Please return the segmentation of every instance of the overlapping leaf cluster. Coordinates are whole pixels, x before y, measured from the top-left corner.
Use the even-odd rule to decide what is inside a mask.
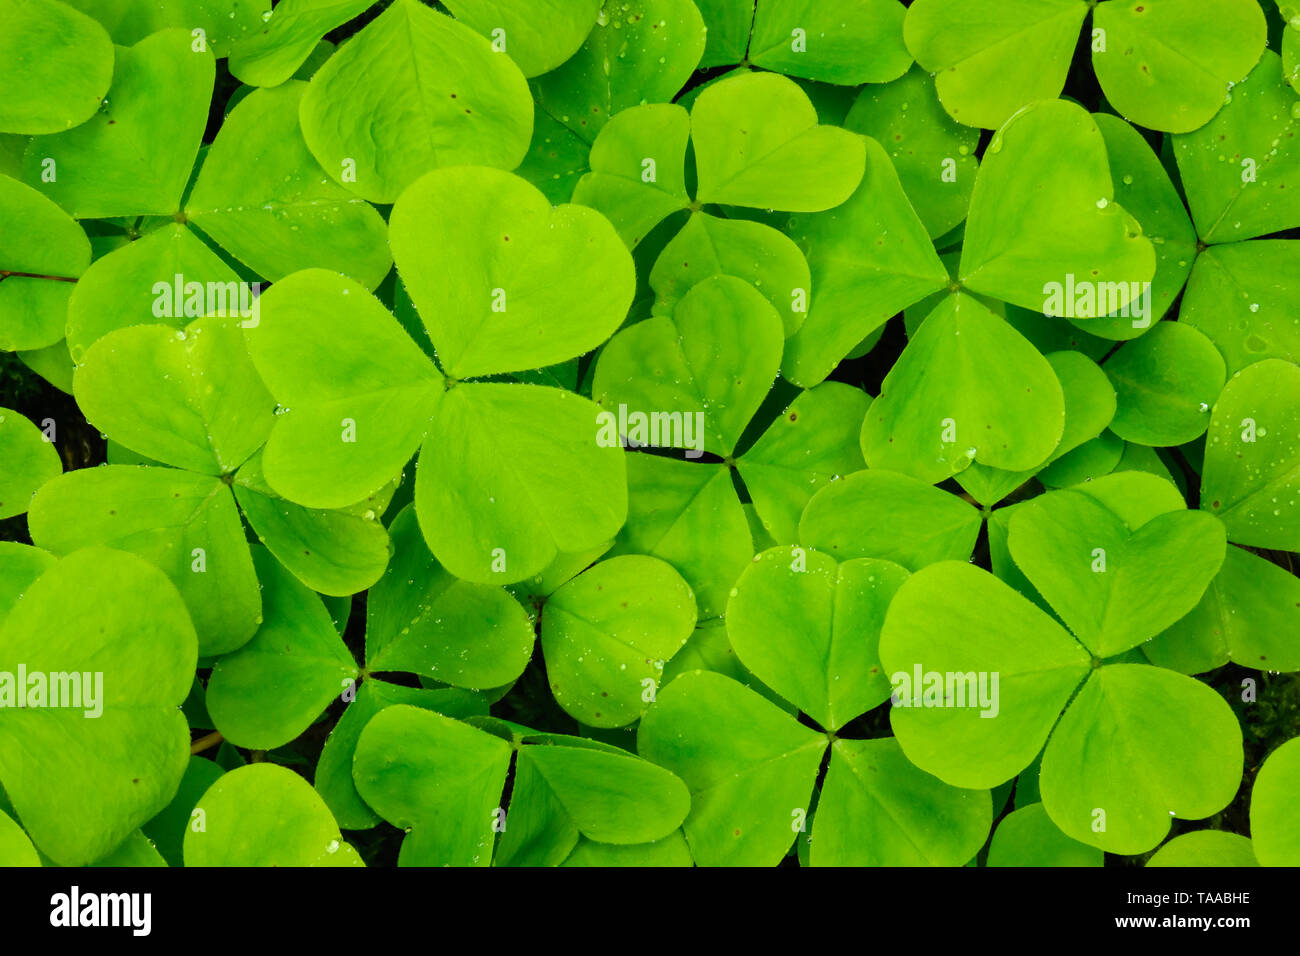
[[[104,712],[0,708],[0,865],[778,865],[1101,865],[1104,853],[1157,865],[1300,864],[1300,724],[1256,734],[1251,707],[1293,693],[1300,662],[1300,303],[1300,9],[1284,0],[486,0],[126,2],[119,0],[5,0],[0,6],[0,346],[45,382],[0,420],[0,672],[102,672]],[[896,674],[997,675],[992,712],[921,692],[905,707]],[[654,440],[605,433],[630,410],[679,424]]]

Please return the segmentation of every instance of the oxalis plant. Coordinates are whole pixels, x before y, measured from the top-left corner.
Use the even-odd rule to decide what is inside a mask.
[[[131,4],[97,0],[0,0],[0,866],[213,866],[1300,866],[1300,139],[1300,7],[1286,0],[372,0]]]

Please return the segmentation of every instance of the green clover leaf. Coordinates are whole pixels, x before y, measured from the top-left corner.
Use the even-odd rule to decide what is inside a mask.
[[[359,673],[320,599],[283,568],[266,548],[258,547],[251,552],[262,591],[262,622],[253,637],[237,650],[221,657],[215,664],[206,687],[206,707],[216,727],[230,743],[252,749],[271,750],[299,737]]]
[[[795,0],[702,0],[699,4],[709,28],[708,43],[700,66],[707,67],[745,62],[769,71],[828,83],[853,86],[865,83],[886,83],[903,75],[912,61],[901,36],[905,10],[897,0],[869,0],[840,7]]]
[[[1087,494],[1063,489],[1022,505],[1010,520],[1009,548],[1012,558],[1084,646],[1100,658],[1111,658],[1150,639],[1191,611],[1223,564],[1226,542],[1222,523],[1206,512],[1181,510],[1158,515],[1135,527]]]
[[[1093,11],[1092,63],[1103,92],[1120,114],[1133,123],[1171,132],[1186,132],[1204,125],[1222,107],[1225,95],[1258,61],[1265,44],[1266,22],[1258,5],[1248,0],[1149,0],[1136,4],[1113,0],[1099,4],[1085,0],[1008,0],[991,9],[975,0],[919,0],[910,7],[903,27],[907,47],[920,64],[936,76],[940,98],[951,116],[968,125],[996,128],[1029,103],[1055,99],[1062,91],[1080,29],[1089,11]]]
[[[1150,867],[1256,867],[1260,865],[1256,858],[1250,839],[1237,834],[1214,830],[1200,830],[1182,834],[1163,844],[1145,864]]]
[[[934,251],[926,229],[910,203],[886,150],[873,140],[861,138],[866,150],[866,171],[853,195],[836,208],[809,216],[792,217],[788,230],[808,258],[812,284],[807,318],[789,344],[781,367],[786,379],[808,388],[824,380],[839,361],[898,312],[950,284],[947,273]]]
[[[960,265],[960,281],[965,288],[1036,311],[1048,311],[1051,283],[1069,288],[1077,279],[1099,294],[1104,290],[1114,312],[1126,307],[1140,296],[1141,285],[1154,277],[1157,263],[1153,246],[1131,214],[1115,202],[1104,138],[1096,122],[1081,106],[1053,99],[1024,108],[995,134],[982,161],[972,195]],[[1093,296],[1078,296],[1054,311],[1084,319],[1109,314]],[[1033,191],[1020,188],[1023,182],[1035,182]]]
[[[845,561],[856,558],[877,558],[892,562],[914,571],[938,561],[969,559],[976,542],[981,524],[981,514],[954,495],[902,474],[871,467],[825,487],[808,501],[799,524],[799,542]]]
[[[106,106],[83,124],[59,133],[32,138],[23,159],[23,179],[77,218],[152,214],[170,216],[177,212],[202,139],[214,83],[214,62],[211,52],[194,50],[189,30],[169,29],[152,34],[129,47],[118,48]]]
[[[272,282],[302,269],[317,267],[344,271],[372,291],[389,271],[391,262],[383,221],[377,211],[328,177],[309,151],[298,126],[299,104],[305,100],[306,83],[292,80],[274,89],[256,90],[232,110],[207,155],[184,211],[189,220],[242,262]]]
[[[935,80],[915,64],[905,75],[887,84],[863,87],[845,118],[844,127],[875,139],[887,149],[908,198],[933,239],[948,233],[966,218],[979,162],[974,153],[980,137],[975,130],[959,125],[944,112],[935,90]]]
[[[1209,411],[1222,390],[1227,377],[1224,360],[1209,338],[1191,326],[1178,322],[1162,321],[1140,339],[1123,345],[1105,361],[1103,368],[1115,388],[1117,407],[1109,429],[1127,441],[1149,446],[1169,446],[1185,444],[1197,438],[1209,427]]]
[[[441,367],[451,379],[472,378],[555,364],[596,347],[619,326],[633,300],[635,277],[631,259],[602,215],[578,204],[553,207],[537,189],[515,175],[485,168],[463,168],[429,173],[403,193],[391,216],[391,241],[398,270],[436,348]],[[477,242],[459,241],[472,214]]]
[[[1229,547],[1222,567],[1194,609],[1144,645],[1143,652],[1152,663],[1188,674],[1204,673],[1233,660],[1246,667],[1276,671],[1300,671],[1300,651],[1292,637],[1300,620],[1300,583],[1294,575],[1270,561],[1242,548]]]
[[[0,518],[6,518],[26,512],[33,495],[47,482],[62,473],[62,463],[53,445],[42,431],[24,417],[9,409],[0,408],[0,454],[5,462],[5,470],[0,475]]]
[[[526,77],[539,76],[559,67],[577,52],[595,25],[601,9],[601,0],[470,0],[450,0],[447,6],[457,18],[487,38],[495,41],[494,49],[506,52],[518,65]]]
[[[688,0],[607,0],[597,15],[596,23],[576,53],[557,68],[535,81],[534,90],[538,109],[589,146],[612,116],[640,104],[669,102],[678,94],[698,65],[705,46],[705,25],[695,4]]]
[[[1231,542],[1247,546],[1289,548],[1300,547],[1300,525],[1297,521],[1296,494],[1300,484],[1300,446],[1293,437],[1300,433],[1300,367],[1278,359],[1266,359],[1232,375],[1213,409],[1207,441],[1200,505],[1223,520]]]
[[[57,344],[64,335],[65,318],[76,281],[90,266],[91,248],[83,229],[54,203],[39,192],[8,176],[0,175],[0,211],[6,222],[24,222],[25,234],[6,229],[0,238],[0,350],[34,350]]]
[[[650,556],[622,555],[599,563],[553,591],[541,609],[541,642],[552,692],[561,708],[589,727],[620,727],[633,723],[646,711],[665,663],[685,645],[695,626],[697,615],[695,598],[686,582],[668,563]]]
[[[43,134],[60,132],[85,123],[98,111],[113,78],[114,50],[109,37],[100,25],[72,6],[53,0],[20,0],[7,6],[0,19],[0,133]]]
[[[1300,200],[1293,198],[1300,185],[1300,154],[1295,145],[1297,93],[1283,79],[1278,55],[1266,50],[1258,65],[1232,92],[1231,101],[1214,119],[1197,130],[1173,138],[1174,153],[1187,196],[1187,202],[1201,240],[1207,244],[1235,242],[1271,234],[1300,224]]]
[[[196,661],[195,631],[178,592],[155,567],[133,555],[97,547],[77,551],[52,566],[28,587],[0,626],[0,668],[9,679],[7,695],[24,694],[31,705],[35,676],[40,675],[40,705],[17,708],[9,699],[0,715],[0,780],[32,840],[60,865],[81,865],[102,858],[171,800],[188,760],[188,731],[178,707],[188,691]],[[54,705],[55,684],[74,673],[81,678],[81,709]],[[15,687],[19,670],[29,675],[26,687]]]
[[[1041,468],[1015,472],[992,468],[976,462],[957,475],[956,479],[963,489],[981,504],[990,506],[1004,499],[1036,474],[1046,484],[1051,482],[1049,475],[1053,464],[1065,458],[1077,449],[1097,439],[1113,421],[1117,406],[1116,391],[1101,368],[1081,353],[1070,351],[1051,352],[1044,356],[1060,383],[1064,399],[1065,423],[1060,442]]]
[[[761,552],[739,578],[725,615],[730,642],[742,664],[759,679],[831,732],[890,697],[889,680],[880,670],[876,649],[886,607],[909,572],[893,562],[870,558],[849,559],[840,564],[827,554],[782,546]]]
[[[974,462],[1011,471],[1022,471],[1043,465],[1062,441],[1066,417],[1063,388],[1047,360],[1022,336],[971,296],[960,294],[947,297],[923,323],[885,379],[865,421],[862,434],[863,454],[869,466],[901,472],[932,484],[961,472]],[[1014,391],[983,375],[983,369],[998,366],[1017,384]]]
[[[191,826],[184,837],[184,859],[187,867],[268,866],[294,867],[337,866],[365,866],[354,847],[343,841],[338,827],[322,800],[302,778],[286,768],[264,762],[234,769],[220,777],[202,796],[194,812],[202,812],[203,828]]]
[[[60,557],[82,548],[101,545],[134,553],[162,570],[184,598],[205,656],[228,652],[244,644],[256,630],[262,614],[258,584],[233,496],[220,478],[161,467],[112,465],[69,472],[45,484],[33,500],[28,519],[33,541]]]
[[[1300,858],[1300,829],[1297,825],[1293,809],[1293,796],[1300,778],[1300,746],[1292,739],[1270,754],[1257,774],[1251,796],[1250,813],[1250,827],[1255,855],[1263,866],[1294,866]]]
[[[373,5],[374,0],[284,0],[264,17],[261,28],[237,39],[230,50],[229,67],[232,74],[244,83],[261,87],[276,87],[293,77],[327,33],[352,19]]]
[[[493,52],[491,44],[466,26],[414,0],[398,0],[342,47],[316,72],[300,102],[301,131],[309,149],[330,178],[371,202],[391,203],[420,175],[439,166],[482,165],[512,169],[524,158],[532,130],[532,113],[526,81],[511,59]]]
[[[1099,867],[1103,865],[1103,854],[1098,850],[1069,838],[1058,829],[1046,812],[1041,802],[1034,802],[1018,808],[1002,819],[994,833],[989,846],[987,866],[1018,867]]]

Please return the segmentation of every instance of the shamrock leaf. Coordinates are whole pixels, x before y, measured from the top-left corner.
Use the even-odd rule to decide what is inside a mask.
[[[1044,356],[1061,384],[1064,401],[1065,423],[1060,441],[1040,470],[1036,469],[1014,472],[992,468],[975,462],[955,477],[962,488],[980,503],[992,506],[1013,492],[1037,473],[1045,482],[1051,479],[1043,477],[1054,463],[1064,459],[1077,449],[1098,438],[1112,421],[1116,410],[1116,391],[1101,368],[1081,353],[1061,350]]]
[[[335,274],[310,269],[275,285],[263,304],[260,330],[247,330],[250,356],[275,398],[286,408],[268,442],[263,462],[268,484],[293,501],[311,507],[341,507],[389,483],[428,433],[436,437],[441,453],[422,457],[414,488],[418,514],[433,553],[450,572],[470,581],[512,583],[538,572],[560,551],[577,551],[613,536],[626,514],[623,456],[617,448],[603,448],[590,440],[598,419],[592,403],[569,392],[538,386],[481,383],[449,385],[389,313],[355,283]],[[503,468],[502,449],[510,449],[511,468]],[[354,342],[352,350],[339,351],[340,342]],[[531,466],[523,469],[514,464],[520,457]]]
[[[919,65],[935,77],[939,97],[951,117],[966,125],[997,129],[1029,102],[1055,99],[1062,90],[1080,28],[1089,9],[1083,0],[1004,0],[993,7],[979,0],[915,0],[909,7],[903,29],[906,46]]]
[[[1073,839],[1119,853],[1140,853],[1158,844],[1168,831],[1172,816],[1199,820],[1225,807],[1238,789],[1242,759],[1242,732],[1228,705],[1209,686],[1170,671],[1145,665],[1115,663],[1096,670],[1069,706],[1044,753],[1040,783],[1044,805],[1059,828]],[[1196,735],[1197,747],[1178,746],[1190,734]],[[1104,819],[1106,829],[1098,833],[1093,823]]]
[[[625,555],[604,561],[556,589],[546,600],[542,614],[541,639],[550,685],[559,706],[582,723],[594,727],[616,727],[630,725],[645,712],[664,665],[686,642],[695,626],[697,613],[694,595],[682,577],[666,562],[649,556]]]
[[[903,584],[887,615],[880,643],[881,660],[896,686],[891,722],[905,753],[918,766],[955,785],[974,786],[998,784],[1026,767],[1043,747],[1042,793],[1044,807],[1056,826],[1072,839],[1113,852],[1133,854],[1152,849],[1168,831],[1172,815],[1196,820],[1218,811],[1232,798],[1240,778],[1243,738],[1229,707],[1210,688],[1182,675],[1146,665],[1094,659],[1050,618],[985,571],[953,562],[925,568]],[[987,690],[988,706],[973,706],[974,681]],[[1191,732],[1205,745],[1188,749],[1175,744]],[[1027,566],[1032,584],[1042,587],[1037,567]],[[1130,786],[1134,766],[1140,767],[1137,786]],[[1149,522],[1160,530],[1166,516],[1159,516]],[[1003,682],[1013,689],[1006,696],[999,693]],[[1056,501],[1079,493],[1056,492]]]
[[[844,128],[869,136],[886,148],[908,198],[932,239],[943,235],[965,220],[979,163],[974,153],[979,141],[978,131],[959,125],[945,113],[935,91],[935,81],[920,66],[913,66],[905,75],[887,84],[863,87],[844,120]]]
[[[1294,794],[1300,779],[1300,745],[1294,739],[1287,742],[1270,754],[1257,774],[1251,796],[1250,813],[1250,828],[1255,855],[1263,866],[1295,866],[1300,858],[1300,834],[1294,809]]]
[[[681,674],[663,691],[638,727],[639,752],[681,776],[691,790],[691,812],[682,826],[697,865],[775,865],[786,854],[808,815],[815,780],[829,742],[831,750],[830,767],[817,805],[813,828],[813,865],[861,864],[870,861],[885,865],[960,864],[973,856],[985,839],[992,818],[989,793],[957,790],[910,766],[893,740],[845,740],[815,733],[753,691],[720,674],[698,671]],[[928,809],[925,814],[902,808],[920,799]]]
[[[863,176],[862,139],[838,128],[819,125],[816,110],[794,83],[772,74],[752,73],[725,80],[707,88],[694,103],[691,119],[699,184],[696,199],[703,203],[723,203],[811,213],[839,205],[851,195]]]
[[[1300,296],[1300,242],[1292,240],[1257,240],[1211,246],[1198,256],[1182,300],[1179,317],[1181,323],[1197,329],[1209,337],[1225,360],[1227,374],[1233,375],[1256,362],[1270,357],[1300,363],[1300,331],[1290,317],[1291,304]]]
[[[644,554],[661,558],[677,570],[693,589],[701,621],[722,615],[731,586],[755,552],[746,516],[733,486],[733,471],[723,464],[683,461],[646,454],[627,455],[628,491],[628,516],[609,554]]]
[[[1083,644],[1099,657],[1112,657],[1146,641],[1189,613],[1223,564],[1226,545],[1222,523],[1204,512],[1182,510],[1158,515],[1137,526],[1126,524],[1117,514],[1088,495],[1065,489],[1024,504],[1010,520],[1009,548],[1012,558]]]
[[[422,440],[442,392],[441,376],[385,309],[356,282],[323,270],[305,270],[275,284],[260,301],[261,324],[244,329],[248,354],[266,386],[285,411],[278,418],[263,455],[263,470],[270,486],[289,499],[310,508],[344,507],[379,489],[398,473]]]
[[[1046,812],[1041,802],[1034,802],[1018,808],[1002,819],[993,835],[989,848],[987,865],[991,867],[1099,867],[1103,865],[1103,854],[1098,850],[1069,838],[1058,829]]]
[[[86,350],[107,333],[146,322],[169,325],[181,330],[194,319],[205,318],[210,310],[220,315],[233,315],[254,302],[249,286],[241,287],[240,276],[184,224],[172,222],[98,258],[72,287],[66,310],[67,347],[75,364],[84,363]],[[211,303],[206,290],[213,289]],[[175,277],[181,276],[179,288]]]
[[[96,544],[132,552],[161,568],[185,600],[205,657],[234,650],[251,638],[261,618],[259,587],[233,497],[221,478],[160,467],[111,465],[69,472],[45,484],[33,500],[28,519],[33,542],[59,556]]]
[[[488,42],[466,26],[414,0],[398,0],[339,49],[312,78],[300,104],[302,134],[313,155],[331,178],[369,201],[391,203],[420,175],[439,166],[479,165],[513,169],[525,156],[532,129],[532,116],[526,80],[509,58],[495,54]]]
[[[8,176],[0,175],[0,213],[6,222],[24,223],[24,231],[5,229],[0,238],[0,350],[38,349],[58,343],[63,336],[68,304],[76,279],[86,271],[91,259],[91,248],[83,229],[54,203],[37,191]]]
[[[353,776],[353,762],[359,737],[372,718],[386,708],[398,704],[427,709],[452,718],[463,718],[488,715],[488,704],[480,694],[456,688],[427,689],[401,686],[370,677],[363,680],[355,690],[354,698],[346,689],[342,697],[349,703],[325,742],[316,770],[315,786],[342,828],[353,830],[369,829],[380,822],[380,817],[360,798]]]
[[[613,221],[630,248],[636,246],[656,224],[675,211],[714,202],[781,210],[820,211],[843,203],[862,178],[861,139],[835,127],[819,125],[815,107],[798,85],[773,73],[737,73],[703,89],[688,115],[681,106],[652,104],[626,110],[610,121],[597,137],[590,156],[591,170],[574,189],[574,200],[599,208]],[[693,141],[698,182],[694,204],[687,194],[683,166],[688,137]],[[816,190],[792,189],[791,182],[807,182],[811,166],[819,168]]]
[[[813,495],[826,486],[866,467],[859,446],[860,424],[871,402],[864,393],[837,382],[827,382],[801,393],[736,462],[736,468],[766,530],[774,539],[785,542],[797,541],[799,521]]]
[[[684,786],[671,773],[616,748],[579,738],[523,732],[513,737],[513,745],[490,733],[411,706],[395,705],[382,710],[365,727],[358,742],[353,772],[360,795],[387,821],[411,829],[399,855],[399,865],[488,865],[492,858],[493,830],[505,830],[496,854],[501,865],[559,864],[566,858],[582,835],[602,843],[637,844],[665,838],[680,825],[690,803]],[[508,815],[497,805],[514,755],[515,779]]]
[[[308,509],[281,498],[265,482],[259,453],[244,464],[235,475],[232,487],[238,505],[250,527],[281,564],[311,589],[330,596],[347,596],[363,591],[377,581],[388,563],[392,547],[384,527],[376,518],[385,500],[382,491],[351,507],[339,510]]]
[[[292,80],[274,89],[253,91],[232,110],[207,155],[184,211],[189,220],[256,272],[274,282],[300,269],[318,267],[344,271],[372,291],[388,272],[391,264],[383,221],[377,212],[342,186],[330,180],[308,150],[298,126],[299,107],[308,85]]]
[[[1150,446],[1168,446],[1185,444],[1200,436],[1209,425],[1210,406],[1217,398],[1226,380],[1226,371],[1222,356],[1207,337],[1190,326],[1175,322],[1160,322],[1141,339],[1125,344],[1110,356],[1103,367],[1117,394],[1117,408],[1109,428],[1118,436],[1128,441]]]
[[[1258,3],[1247,0],[1146,0],[1137,4],[1114,2],[1101,3],[1094,9],[1094,35],[1100,30],[1103,42],[1093,44],[1092,64],[1107,99],[1118,113],[1134,124],[1175,133],[1191,132],[1207,124],[1223,106],[1226,91],[1242,80],[1258,62],[1266,41],[1266,22]]]
[[[778,371],[784,335],[780,317],[768,301],[749,284],[732,276],[719,275],[696,284],[677,304],[672,318],[658,317],[639,322],[619,333],[605,346],[597,363],[592,392],[597,403],[607,409],[625,409],[645,415],[660,409],[680,413],[683,424],[669,439],[678,447],[686,447],[688,423],[701,417],[704,429],[694,437],[702,449],[725,457],[733,454],[742,432],[759,407]],[[625,437],[640,444],[648,437],[628,431]]]
[[[826,747],[825,739],[744,686],[720,675],[699,671],[682,674],[658,694],[655,702],[638,727],[637,749],[645,758],[681,776],[691,791],[691,808],[683,827],[693,857],[700,866],[774,866],[785,854],[797,834],[791,825],[792,810],[807,809],[817,771]]]
[[[368,672],[407,671],[459,687],[488,688],[509,684],[522,673],[533,651],[534,633],[525,611],[509,594],[499,588],[458,580],[446,571],[430,553],[416,520],[415,509],[408,506],[394,519],[391,528],[395,553],[383,576],[369,592],[366,610],[366,645]]]
[[[1011,471],[1022,471],[1044,464],[1063,437],[1065,417],[1064,396],[1060,382],[1043,356],[1012,328],[971,296],[960,294],[947,297],[923,323],[881,385],[881,396],[872,404],[862,430],[863,455],[870,467],[899,471],[930,483],[941,481],[977,462]],[[1016,384],[1014,391],[987,377],[984,370],[997,367]]]
[[[597,13],[596,24],[576,53],[536,82],[535,91],[538,107],[589,145],[605,124],[623,109],[646,103],[666,103],[674,98],[693,73],[705,48],[705,25],[695,4],[689,0],[611,0]]]
[[[206,688],[206,706],[218,731],[234,745],[268,751],[294,740],[320,716],[328,704],[357,676],[357,668],[320,599],[283,568],[266,549],[259,547],[251,552],[262,591],[263,620],[254,636],[239,649],[217,660]]]
[[[899,589],[886,616],[880,638],[879,657],[901,704],[890,710],[890,723],[906,755],[917,766],[954,786],[992,787],[1017,774],[1040,752],[1060,714],[1089,669],[1089,655],[1055,621],[987,572],[962,562],[943,561],[916,572]],[[981,714],[994,712],[966,699],[965,706],[945,706],[943,674],[998,673],[997,715],[987,720]],[[926,674],[940,674],[939,683],[927,689],[921,686]],[[923,690],[933,695],[931,706],[924,706]],[[958,685],[975,696],[970,682]]]
[[[38,428],[24,417],[9,409],[0,408],[0,455],[5,463],[5,469],[0,474],[0,518],[8,518],[27,511],[33,495],[47,482],[62,473],[62,463],[53,445]]]
[[[581,837],[599,844],[638,845],[665,838],[682,824],[691,803],[685,784],[667,770],[618,749],[579,738],[556,735],[525,737],[516,755],[510,805],[496,854],[496,865],[519,866],[558,865],[566,859]]]
[[[1237,834],[1214,830],[1199,830],[1180,835],[1162,845],[1147,861],[1146,867],[1256,867],[1260,865],[1256,858],[1250,839]]]
[[[765,0],[756,4],[743,1],[735,6],[748,7],[753,17],[747,49],[742,48],[742,57],[729,58],[718,62],[739,62],[742,58],[758,67],[778,73],[846,86],[893,81],[905,71],[912,61],[903,43],[902,30],[905,10],[897,0],[868,0],[838,8],[797,0]],[[714,65],[706,52],[705,65]]]
[[[633,300],[635,277],[631,258],[601,214],[580,205],[553,206],[537,189],[516,176],[487,168],[465,168],[434,172],[422,178],[402,195],[391,216],[391,241],[399,272],[437,349],[439,362],[450,378],[463,379],[555,364],[599,346],[619,325]],[[468,216],[474,216],[476,241],[466,243],[462,238]]]
[[[1263,236],[1300,225],[1300,201],[1293,198],[1300,189],[1300,156],[1295,139],[1297,93],[1283,79],[1278,55],[1266,50],[1258,65],[1232,91],[1231,100],[1214,119],[1196,131],[1173,137],[1173,149],[1198,235],[1205,244],[1232,242]]]
[[[477,383],[456,386],[444,396],[416,472],[415,503],[420,524],[435,556],[452,574],[470,581],[508,584],[536,574],[559,553],[576,552],[613,537],[627,515],[626,471],[622,450],[593,442],[600,415],[594,403],[570,392],[543,386]],[[427,453],[435,441],[437,452]]]
[[[1139,4],[1069,0],[1011,0],[991,11],[974,0],[921,0],[910,7],[903,31],[908,47],[919,63],[936,76],[940,97],[951,116],[969,125],[997,128],[1026,104],[1055,99],[1062,90],[1080,27],[1090,9],[1095,10],[1091,39],[1092,63],[1104,93],[1120,114],[1135,123],[1172,132],[1187,132],[1205,124],[1221,108],[1225,93],[1253,67],[1265,45],[1265,21],[1257,4],[1246,0],[1213,0],[1208,4],[1180,0],[1152,0]]]
[[[17,0],[4,10],[0,38],[0,133],[45,134],[63,131],[86,122],[97,112],[113,78],[114,50],[110,39],[100,25],[73,7],[54,0]]]
[[[648,104],[621,111],[606,124],[592,145],[588,162],[592,171],[579,180],[573,192],[573,201],[605,212],[628,247],[633,249],[652,228],[673,212],[686,208],[692,203],[685,186],[684,164],[691,126],[690,116],[683,107],[673,104]]]
[[[164,463],[203,474],[218,475],[232,472],[263,445],[272,427],[274,403],[245,354],[243,338],[237,319],[203,318],[178,331],[163,325],[141,325],[113,331],[88,348],[74,377],[74,388],[87,419],[134,451]]]
[[[1300,650],[1293,636],[1300,621],[1300,579],[1267,559],[1241,548],[1229,547],[1222,567],[1194,609],[1143,646],[1143,652],[1153,663],[1188,674],[1204,673],[1231,661],[1262,670],[1285,671],[1300,670]]]
[[[528,78],[544,74],[560,66],[578,50],[596,23],[601,9],[601,0],[471,0],[451,0],[446,5],[459,20],[494,42],[493,50],[508,53]]]
[[[1115,202],[1104,140],[1095,120],[1078,105],[1054,99],[1034,104],[1019,112],[995,134],[983,158],[972,195],[960,265],[960,282],[969,290],[1038,311],[1086,319],[1127,309],[1156,271],[1155,251],[1135,218]],[[1072,288],[1078,279],[1095,295],[1079,295],[1062,310],[1050,296]],[[1024,182],[1036,183],[1031,191],[1020,187]]]
[[[768,299],[781,316],[787,339],[796,332],[805,319],[807,294],[811,284],[809,266],[798,246],[783,233],[764,224],[742,219],[725,219],[696,211],[665,246],[653,265],[649,280],[655,296],[651,314],[671,316],[678,303],[695,285],[714,276],[727,275],[745,280]]]
[[[987,839],[993,816],[989,791],[952,788],[912,765],[893,738],[869,740],[835,740],[831,745],[831,761],[817,806],[811,838],[810,864],[814,866],[962,866],[972,859]]]
[[[853,348],[895,314],[949,284],[947,273],[935,253],[924,226],[910,204],[894,168],[883,148],[875,141],[863,138],[866,152],[866,172],[850,198],[836,208],[810,216],[793,216],[788,229],[806,256],[811,270],[812,290],[808,317],[789,343],[783,363],[783,374],[792,382],[809,387],[823,381]]]
[[[0,626],[0,697],[6,700],[0,716],[0,781],[29,834],[44,853],[63,865],[82,865],[104,856],[170,801],[188,760],[188,732],[178,706],[187,693],[196,663],[196,637],[180,595],[158,570],[134,555],[96,547],[75,552],[50,568],[28,587]],[[16,695],[23,695],[27,706],[15,707]]]
[[[969,559],[978,536],[981,522],[980,513],[956,496],[905,475],[873,468],[850,475],[847,479],[827,485],[808,502],[799,525],[799,542],[845,561],[856,558],[877,558],[898,564],[912,571],[939,561]]]
[[[1257,547],[1300,548],[1300,526],[1296,519],[1296,493],[1300,485],[1300,447],[1292,437],[1300,432],[1300,370],[1294,364],[1271,358],[1236,373],[1228,382],[1213,409],[1207,441],[1200,505],[1223,520],[1231,542]]]
[[[283,0],[263,18],[264,26],[236,40],[230,51],[228,64],[231,73],[242,82],[253,86],[270,87],[278,86],[293,77],[327,33],[347,22],[373,5],[374,0]]]
[[[182,195],[202,139],[214,82],[214,62],[211,53],[193,51],[189,30],[169,29],[152,34],[129,48],[118,48],[106,107],[81,125],[63,132],[32,138],[23,157],[23,179],[77,218],[153,214],[171,216],[181,208]]]
[[[203,829],[191,827],[184,839],[184,864],[191,867],[270,866],[292,867],[339,866],[365,866],[355,848],[343,841],[338,827],[324,803],[306,782],[291,770],[269,763],[258,763],[238,768],[222,776],[205,792],[194,812],[202,811]]]
[[[834,557],[800,548],[778,547],[760,553],[737,581],[726,615],[728,637],[739,659],[749,671],[832,733],[890,696],[890,683],[880,668],[875,649],[887,606],[909,572],[892,562],[868,558],[848,560],[838,565]]]
[[[1136,219],[1154,247],[1156,258],[1156,270],[1149,290],[1143,290],[1138,301],[1130,301],[1128,309],[1118,307],[1118,314],[1068,318],[1079,329],[1108,339],[1127,340],[1143,335],[1166,314],[1187,279],[1197,255],[1196,234],[1182,200],[1160,160],[1138,130],[1117,117],[1097,112],[1093,118],[1104,139],[1116,202]],[[1186,301],[1180,305],[1180,317],[1186,317]]]

